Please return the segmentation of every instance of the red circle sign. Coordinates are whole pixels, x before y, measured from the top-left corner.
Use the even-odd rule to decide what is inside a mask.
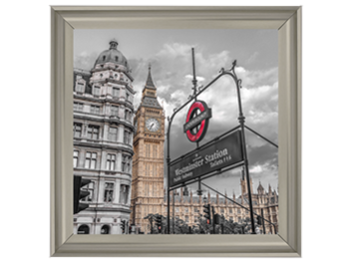
[[[188,112],[186,119],[186,123],[187,125],[188,123],[191,128],[187,128],[187,130],[185,131],[188,138],[191,142],[199,142],[204,137],[209,123],[209,119],[211,116],[211,112],[209,108],[207,106],[205,102],[201,101],[195,101],[191,106]]]

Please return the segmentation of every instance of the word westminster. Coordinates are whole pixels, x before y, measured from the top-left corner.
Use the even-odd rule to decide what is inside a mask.
[[[228,151],[226,147],[225,149],[221,150],[216,150],[213,154],[207,155],[205,155],[204,159],[201,159],[184,167],[175,170],[175,175],[178,176],[191,171],[203,165],[204,164],[210,164],[210,168],[211,167],[221,164],[226,161],[231,159],[230,155],[229,158],[230,159],[226,159],[227,157],[224,159],[226,160],[220,159],[228,155]],[[187,175],[191,175],[193,173],[188,173],[190,174],[185,174],[185,177],[183,177],[184,179]]]

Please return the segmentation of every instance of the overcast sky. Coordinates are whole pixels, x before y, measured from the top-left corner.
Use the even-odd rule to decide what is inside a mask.
[[[152,77],[156,86],[159,101],[164,107],[166,116],[171,115],[174,108],[184,103],[192,92],[192,65],[191,48],[195,47],[196,72],[199,85],[205,85],[218,75],[219,70],[223,67],[229,69],[233,61],[237,60],[236,74],[242,79],[242,87],[241,91],[244,115],[246,116],[246,125],[252,128],[277,144],[278,136],[278,34],[277,30],[179,30],[151,30],[147,29],[137,30],[74,30],[74,67],[87,70],[91,70],[98,55],[103,51],[109,48],[109,41],[114,38],[119,42],[118,48],[128,60],[134,80],[133,85],[137,93],[135,97],[135,108],[140,103],[141,91],[145,84],[148,72],[148,64],[152,65]],[[198,98],[204,100],[212,110],[212,116],[206,137],[201,144],[206,142],[232,128],[238,125],[237,95],[234,83],[230,77],[223,76]],[[267,191],[269,183],[277,191],[278,181],[278,166],[277,149],[246,130],[249,163],[254,193],[260,182]],[[171,155],[172,159],[195,148],[195,144],[189,142],[182,130],[188,108],[184,108],[175,118],[173,122],[171,136]],[[240,194],[240,168],[203,181],[214,188],[231,196],[234,190],[236,196]],[[191,190],[197,190],[197,184],[192,184]]]

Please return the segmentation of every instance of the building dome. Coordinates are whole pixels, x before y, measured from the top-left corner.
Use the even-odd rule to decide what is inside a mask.
[[[98,57],[94,65],[94,69],[95,68],[97,64],[113,63],[119,65],[125,66],[128,70],[129,69],[127,60],[123,54],[118,50],[117,49],[118,42],[114,39],[109,42],[110,46],[109,50],[106,50],[101,53]]]

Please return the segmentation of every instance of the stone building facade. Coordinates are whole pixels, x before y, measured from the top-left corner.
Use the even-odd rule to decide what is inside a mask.
[[[92,181],[83,188],[91,193],[81,202],[89,204],[89,208],[74,215],[74,234],[121,234],[121,220],[129,221],[130,213],[130,205],[132,162],[133,150],[132,145],[134,129],[133,124],[134,107],[133,102],[135,92],[132,85],[133,79],[131,75],[127,60],[117,48],[117,41],[111,40],[109,49],[102,52],[98,57],[91,71],[74,70],[74,121],[73,125],[74,141],[73,163],[74,167],[74,175],[79,175]]]
[[[150,222],[143,218],[150,214],[160,214],[167,217],[167,205],[166,192],[164,185],[164,113],[162,108],[157,101],[157,89],[152,79],[150,68],[148,75],[143,91],[141,104],[135,115],[135,124],[136,132],[133,143],[134,148],[132,182],[131,211],[130,219],[132,224],[135,224],[137,230],[149,235],[150,231]],[[175,216],[183,220],[190,226],[196,225],[200,214],[204,216],[203,209],[203,205],[208,203],[215,208],[216,213],[223,214],[227,220],[231,219],[235,222],[241,222],[246,218],[250,218],[249,212],[225,198],[221,197],[217,195],[213,197],[210,193],[205,194],[201,196],[193,195],[193,191],[186,194],[182,187],[181,190],[173,191],[171,195],[171,216]],[[261,214],[261,209],[263,209],[265,219],[277,224],[276,231],[278,231],[278,194],[269,187],[267,192],[260,183],[255,194],[253,193],[252,198],[254,210],[257,214]],[[241,187],[241,195],[237,197],[233,194],[230,198],[248,208],[248,186],[242,170]],[[266,233],[274,233],[274,228],[265,223]],[[252,180],[250,181],[251,192],[253,192]]]

